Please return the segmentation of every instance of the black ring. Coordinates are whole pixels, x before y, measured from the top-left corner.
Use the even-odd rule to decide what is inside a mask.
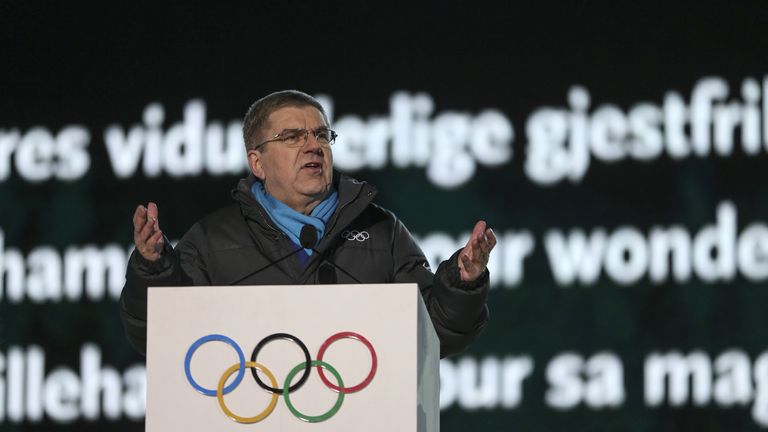
[[[255,362],[259,351],[268,343],[277,339],[288,339],[296,343],[301,349],[305,355],[306,363],[305,369],[303,374],[297,383],[289,387],[289,391],[293,392],[301,387],[306,381],[308,379],[311,368],[311,358],[308,350],[305,344],[299,339],[291,334],[283,333],[275,333],[264,338],[257,344],[252,353],[250,361]],[[255,368],[251,368],[251,372],[258,385],[265,390],[281,395],[283,394],[284,390],[277,388],[273,388],[262,382],[258,376]]]

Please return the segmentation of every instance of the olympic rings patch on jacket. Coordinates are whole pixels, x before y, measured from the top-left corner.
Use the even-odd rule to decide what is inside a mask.
[[[341,236],[349,241],[355,241],[362,242],[370,238],[370,234],[366,231],[348,230],[342,232]]]
[[[210,334],[197,339],[187,350],[184,363],[186,377],[191,386],[205,396],[216,396],[221,409],[229,418],[239,423],[256,423],[268,417],[275,408],[278,399],[281,394],[288,409],[296,418],[311,423],[324,421],[335,415],[341,407],[346,394],[357,392],[368,386],[376,373],[378,360],[374,347],[365,337],[357,333],[348,331],[334,334],[325,340],[318,351],[316,360],[312,360],[305,344],[297,337],[287,333],[275,333],[264,338],[256,345],[251,354],[250,361],[245,361],[245,356],[239,345],[229,337],[219,334]],[[326,350],[332,343],[345,338],[357,339],[367,347],[371,355],[371,369],[367,376],[359,383],[353,386],[345,386],[342,377],[333,366],[323,361]],[[190,365],[193,354],[201,345],[213,341],[219,341],[230,345],[237,353],[239,361],[224,371],[215,390],[202,387],[193,378],[190,369]],[[301,388],[308,378],[313,366],[317,368],[319,376],[325,386],[338,394],[336,402],[330,410],[323,414],[312,416],[302,413],[295,408],[290,399],[290,394]],[[265,345],[277,339],[287,339],[297,344],[305,356],[305,361],[297,365],[287,374],[282,388],[278,388],[277,379],[269,369],[256,361],[258,354]],[[269,405],[260,413],[252,417],[243,417],[231,411],[225,404],[223,396],[234,390],[244,378],[246,368],[251,369],[252,375],[257,384],[272,395]],[[256,370],[263,372],[269,380],[271,385],[265,384],[257,374]],[[337,384],[331,383],[325,375],[324,369],[329,371],[334,377]],[[237,371],[237,376],[229,385],[224,386],[230,376]],[[290,385],[296,375],[303,370],[302,376],[295,384]]]

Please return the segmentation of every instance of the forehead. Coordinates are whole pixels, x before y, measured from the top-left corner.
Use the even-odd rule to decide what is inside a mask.
[[[303,106],[299,107],[293,106],[287,106],[274,111],[268,116],[268,126],[271,131],[278,132],[287,129],[300,128],[313,129],[324,126],[328,126],[325,121],[322,114],[317,108],[310,106]]]

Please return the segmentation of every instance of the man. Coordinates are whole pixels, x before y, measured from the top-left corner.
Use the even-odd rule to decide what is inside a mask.
[[[333,171],[331,145],[337,135],[330,128],[323,108],[312,96],[296,91],[280,91],[256,101],[245,115],[243,131],[251,175],[240,181],[233,195],[235,203],[209,215],[194,225],[173,250],[160,229],[158,207],[153,203],[137,208],[133,218],[136,249],[129,260],[125,286],[121,296],[121,314],[130,343],[144,354],[146,343],[146,306],[148,286],[211,285],[266,285],[331,283],[417,283],[441,343],[441,357],[461,351],[478,335],[487,322],[488,257],[497,240],[482,220],[476,224],[466,246],[440,265],[433,275],[423,254],[403,224],[390,212],[372,203],[376,190],[372,186]]]

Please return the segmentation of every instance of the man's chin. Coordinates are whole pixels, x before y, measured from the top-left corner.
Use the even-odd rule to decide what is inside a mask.
[[[311,185],[307,185],[307,187],[303,188],[302,193],[306,196],[311,197],[317,199],[324,199],[329,193],[331,189],[331,183],[322,182],[321,184]]]
[[[304,189],[307,193],[314,195],[315,194],[321,194],[326,192],[330,187],[330,183],[323,179],[317,178],[319,179],[313,179],[313,181],[307,183]]]

